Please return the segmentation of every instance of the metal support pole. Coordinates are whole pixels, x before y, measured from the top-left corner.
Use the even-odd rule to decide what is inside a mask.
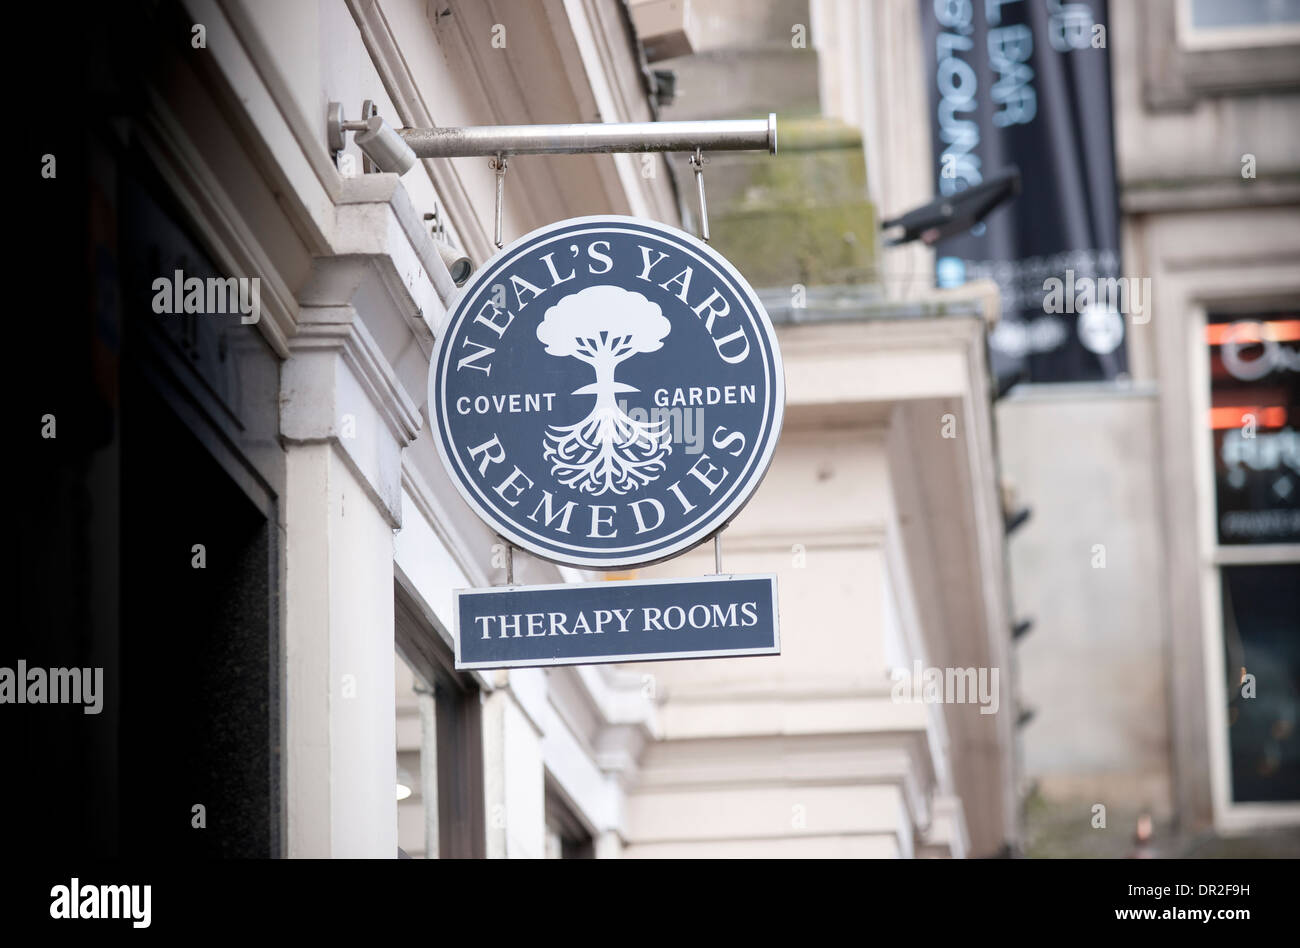
[[[336,158],[345,146],[345,132],[357,132],[356,142],[372,169],[403,175],[421,158],[493,157],[504,171],[504,159],[512,155],[606,153],[648,153],[765,150],[777,154],[776,115],[770,112],[766,119],[697,121],[488,126],[448,128],[392,128],[378,116],[372,99],[363,104],[361,121],[345,121],[341,103],[329,102],[326,125],[328,148]]]
[[[722,574],[722,558],[721,529],[714,534],[715,570],[715,574]]]
[[[551,125],[487,126],[452,128],[404,128],[395,130],[419,158],[477,157],[546,154],[676,152],[751,150],[777,151],[776,116],[770,113],[767,119]]]
[[[514,586],[513,555],[513,548],[511,544],[506,542],[506,582],[508,586]]]
[[[705,160],[701,151],[698,148],[690,158],[689,162],[694,171],[697,185],[701,222],[701,239],[707,244],[710,240],[707,206],[703,178],[703,167]]]

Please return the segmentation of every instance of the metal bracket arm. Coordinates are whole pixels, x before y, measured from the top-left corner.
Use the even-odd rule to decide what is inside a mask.
[[[326,122],[328,147],[336,159],[345,146],[345,132],[357,133],[354,140],[368,160],[380,171],[404,174],[420,159],[463,157],[490,157],[503,169],[506,158],[519,155],[606,153],[655,153],[686,152],[695,154],[697,176],[703,152],[765,150],[774,155],[777,151],[777,126],[774,112],[765,119],[576,124],[414,128],[393,129],[377,114],[373,101],[366,100],[360,120],[345,120],[340,102],[329,102]]]
[[[772,154],[777,152],[776,115],[770,113],[767,119],[651,122],[596,124],[405,128],[395,130],[419,158],[486,157],[542,154],[621,153],[765,150]]]

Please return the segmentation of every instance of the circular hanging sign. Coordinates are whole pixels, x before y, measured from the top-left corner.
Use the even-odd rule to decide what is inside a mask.
[[[677,229],[626,216],[592,216],[551,224],[512,242],[479,270],[461,293],[439,337],[429,375],[429,410],[439,453],[454,484],[479,516],[508,541],[545,559],[585,567],[612,569],[646,564],[679,554],[705,540],[737,513],[757,487],[769,464],[782,424],[785,380],[773,328],[755,292],[729,263],[710,247]]]

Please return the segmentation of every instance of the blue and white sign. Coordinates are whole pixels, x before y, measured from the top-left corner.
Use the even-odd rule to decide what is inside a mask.
[[[780,654],[775,576],[747,575],[625,582],[506,587],[456,591],[456,669],[498,668]]]
[[[625,216],[575,218],[534,231],[509,245],[484,265],[462,292],[440,334],[429,375],[429,407],[438,449],[453,482],[478,515],[510,542],[545,559],[579,566],[610,569],[651,563],[679,554],[711,536],[741,509],[766,472],[780,431],[784,404],[783,369],[772,326],[754,291],[730,264],[704,243],[674,228]]]

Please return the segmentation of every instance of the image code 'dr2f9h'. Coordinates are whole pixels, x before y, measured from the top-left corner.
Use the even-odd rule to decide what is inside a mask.
[[[479,271],[458,299],[438,340],[429,379],[429,404],[438,450],[454,483],[477,514],[511,543],[551,561],[608,569],[656,562],[692,548],[728,522],[752,494],[767,469],[780,431],[784,405],[783,370],[773,328],[755,293],[733,267],[709,246],[674,228],[633,218],[605,216],[569,220],[534,231],[502,250]],[[674,441],[668,411],[698,412],[704,448],[690,452]]]

